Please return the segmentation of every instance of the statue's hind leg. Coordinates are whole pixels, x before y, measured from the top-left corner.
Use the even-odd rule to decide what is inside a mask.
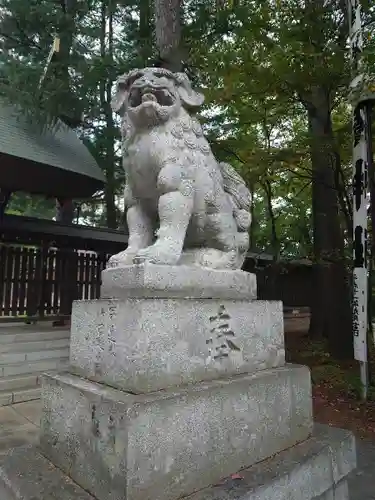
[[[232,214],[217,210],[211,210],[211,213],[207,214],[206,224],[204,230],[204,243],[195,248],[191,245],[193,248],[186,248],[183,253],[180,263],[187,265],[193,265],[217,269],[237,269],[243,264],[239,260],[239,255],[236,238],[237,230]]]
[[[237,228],[231,211],[218,211],[212,212],[207,214],[205,233],[207,234],[206,245],[210,247],[215,248],[224,252],[230,252],[237,251],[237,245],[236,238]]]

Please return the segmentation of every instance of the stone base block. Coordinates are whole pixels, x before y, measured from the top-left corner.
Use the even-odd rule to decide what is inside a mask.
[[[75,302],[73,306],[71,331],[70,364],[77,375],[136,394],[150,392],[171,387],[231,376],[285,365],[282,302],[199,299],[158,299],[128,299],[122,300],[106,299]]]
[[[72,477],[81,487],[100,500],[173,500],[216,482],[222,477],[244,466],[249,466],[296,444],[309,436],[312,429],[311,391],[309,370],[305,367],[289,365],[285,367],[230,379],[199,384],[182,389],[161,391],[145,395],[132,395],[70,375],[45,376],[43,387],[43,410],[40,445],[43,453],[56,465]]]
[[[238,479],[227,479],[222,481],[217,485],[200,491],[190,496],[185,500],[349,500],[347,476],[356,466],[356,457],[355,440],[352,432],[321,425],[315,425],[312,437],[304,442],[250,468],[240,471],[235,475]]]
[[[168,266],[146,263],[105,269],[102,274],[101,298],[122,298],[133,297],[144,298],[148,297],[181,298],[194,298],[233,299],[252,300],[257,298],[256,275],[239,270],[217,270],[183,265],[179,266]]]
[[[318,497],[317,496],[315,500],[349,500],[350,496],[349,495],[349,489],[347,480],[344,479],[339,483],[337,485],[333,485],[329,490]]]
[[[306,441],[250,468],[243,470],[214,486],[209,487],[189,496],[187,500],[349,500],[347,475],[356,465],[355,443],[353,435],[349,432],[322,426],[316,426],[312,437]],[[35,447],[27,448],[21,447],[10,452],[0,465],[0,488],[1,500],[14,500],[18,499],[29,500],[95,500],[92,496],[82,490],[38,452]],[[129,499],[125,491],[114,499],[118,500]],[[163,498],[159,494],[153,498]]]

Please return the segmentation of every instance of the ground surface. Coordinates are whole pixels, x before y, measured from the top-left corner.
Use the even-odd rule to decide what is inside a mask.
[[[288,361],[308,365],[311,369],[313,385],[313,404],[315,420],[321,423],[343,428],[349,429],[357,436],[357,452],[358,468],[349,476],[350,500],[375,500],[375,400],[362,403],[359,397],[360,391],[359,366],[355,363],[338,363],[329,358],[325,348],[324,342],[311,342],[306,335],[306,329],[295,321],[293,325],[295,328],[286,334],[286,349]],[[370,398],[375,399],[374,394],[370,392]]]
[[[40,416],[41,412],[41,405],[40,400],[16,404],[12,406],[8,406],[0,407],[0,454],[6,454],[7,450],[10,448],[22,445],[26,443],[31,443],[36,441],[38,437]]]
[[[289,362],[304,364],[310,366],[313,385],[313,402],[315,418],[318,422],[351,430],[356,436],[365,439],[375,440],[375,395],[373,390],[368,394],[371,399],[365,403],[360,400],[361,388],[359,374],[359,367],[356,362],[348,363],[339,363],[332,360],[326,351],[324,342],[319,341],[311,342],[306,335],[297,333],[286,334],[286,346],[287,358]]]

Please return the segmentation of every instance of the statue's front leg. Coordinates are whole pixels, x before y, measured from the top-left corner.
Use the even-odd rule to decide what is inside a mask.
[[[144,211],[140,203],[133,200],[128,208],[126,216],[129,233],[128,246],[126,250],[111,257],[108,263],[108,267],[115,267],[123,265],[129,265],[133,264],[133,259],[141,249],[148,247],[152,243],[153,237],[153,226],[148,215]]]
[[[178,263],[183,249],[186,233],[193,209],[192,187],[190,181],[184,181],[179,184],[179,188],[165,192],[159,197],[158,208],[160,226],[157,232],[157,241],[151,246],[138,252],[135,261],[139,262],[146,261],[157,264],[164,264],[173,265]],[[159,189],[165,191],[166,187],[170,187],[171,180],[177,180],[175,178],[170,178],[168,183],[162,184],[159,177]]]

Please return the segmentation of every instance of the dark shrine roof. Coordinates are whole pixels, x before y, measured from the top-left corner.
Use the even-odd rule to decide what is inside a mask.
[[[15,191],[22,191],[65,198],[88,198],[104,186],[105,179],[102,171],[88,149],[79,138],[75,131],[61,122],[57,126],[46,128],[43,132],[38,126],[33,126],[12,107],[0,100],[0,188]]]

